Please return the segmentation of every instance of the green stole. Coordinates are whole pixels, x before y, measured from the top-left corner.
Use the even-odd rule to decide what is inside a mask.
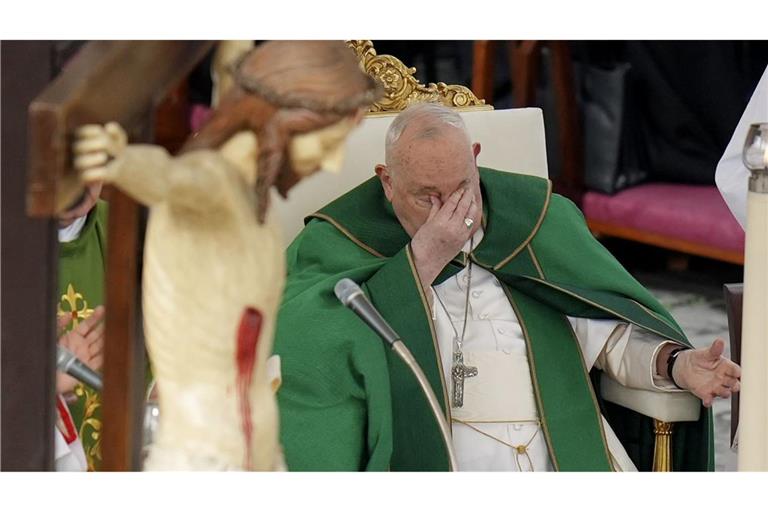
[[[520,321],[526,340],[535,394],[552,463],[557,470],[599,471],[612,469],[600,416],[600,401],[595,393],[577,341],[565,315],[593,318],[619,318],[638,324],[668,339],[689,344],[677,325],[660,304],[615,261],[590,235],[577,209],[565,199],[552,194],[548,180],[486,169],[480,171],[484,200],[484,239],[469,257],[499,279]],[[288,249],[289,277],[274,348],[284,361],[284,388],[279,396],[283,423],[283,440],[289,467],[318,469],[320,463],[293,449],[293,441],[303,435],[292,428],[302,410],[294,407],[300,396],[292,390],[290,370],[307,347],[292,347],[292,340],[306,336],[298,320],[310,318],[332,327],[334,335],[358,338],[358,345],[378,342],[350,312],[340,311],[327,292],[344,275],[363,283],[364,290],[410,349],[439,397],[446,417],[451,415],[431,315],[410,254],[409,237],[400,226],[375,177],[322,209]],[[369,396],[368,408],[390,408],[375,415],[391,423],[391,455],[368,447],[368,456],[388,462],[384,467],[367,462],[366,469],[423,470],[447,470],[447,457],[438,428],[414,377],[393,354],[386,352],[389,394],[378,407]],[[711,466],[711,417],[704,413],[688,440],[701,445],[697,455],[677,459],[677,468],[706,469]],[[439,283],[462,268],[466,262],[456,258],[437,279]],[[323,333],[313,333],[318,344],[324,344]],[[312,318],[313,308],[323,312]],[[328,265],[326,258],[338,260]]]
[[[77,239],[59,244],[59,284],[58,313],[71,315],[72,319],[65,330],[70,330],[83,320],[89,317],[95,308],[104,303],[104,282],[107,238],[106,234],[108,207],[106,202],[99,200],[89,214],[80,234]],[[98,469],[101,459],[101,399],[99,393],[87,386],[79,383],[75,388],[76,402],[68,405],[84,448],[89,470]]]

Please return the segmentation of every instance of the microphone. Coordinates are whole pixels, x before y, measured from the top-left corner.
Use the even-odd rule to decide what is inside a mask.
[[[89,386],[98,391],[102,390],[102,380],[101,376],[76,357],[72,352],[57,344],[57,369],[73,377],[79,381]]]
[[[335,295],[344,305],[356,313],[398,356],[408,367],[416,378],[425,396],[440,429],[446,449],[450,471],[457,471],[458,467],[451,437],[451,430],[443,413],[439,402],[426,376],[416,360],[402,341],[400,337],[391,327],[365,296],[362,290],[355,282],[348,278],[343,278],[337,282],[334,288]]]
[[[343,278],[337,282],[334,288],[334,292],[337,298],[347,307],[353,311],[384,341],[391,346],[401,338],[391,327],[365,296],[362,290],[355,282],[348,278]]]

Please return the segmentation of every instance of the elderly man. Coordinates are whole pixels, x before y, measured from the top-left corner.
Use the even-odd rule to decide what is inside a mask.
[[[436,423],[410,371],[379,344],[374,335],[333,297],[332,287],[343,276],[359,282],[379,310],[401,336],[425,372],[451,421],[459,470],[630,470],[647,465],[650,449],[637,423],[651,421],[627,410],[605,421],[589,374],[601,370],[627,386],[661,392],[692,391],[708,408],[716,396],[726,397],[739,388],[739,367],[722,356],[724,342],[718,339],[708,348],[692,350],[681,330],[661,305],[591,236],[577,208],[565,198],[552,194],[549,180],[476,167],[480,144],[472,144],[460,116],[441,106],[426,104],[410,107],[394,120],[386,137],[386,165],[376,166],[377,176],[315,213],[288,251],[289,276],[279,319],[275,350],[282,357],[284,384],[279,396],[283,442],[289,469],[447,470],[446,452]],[[699,421],[678,427],[674,469],[712,469],[711,416],[705,412]]]

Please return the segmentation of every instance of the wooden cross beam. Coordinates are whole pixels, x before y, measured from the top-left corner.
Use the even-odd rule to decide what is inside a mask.
[[[72,203],[83,191],[72,165],[71,144],[73,131],[80,125],[116,121],[126,129],[132,142],[153,141],[154,111],[170,90],[181,82],[212,47],[213,42],[189,41],[111,41],[87,43],[56,79],[30,104],[28,112],[30,144],[28,163],[27,212],[32,217],[52,217]],[[103,404],[103,470],[139,470],[143,388],[143,345],[136,342],[140,327],[137,313],[138,297],[136,259],[138,239],[139,207],[133,200],[113,188],[110,200],[105,297],[107,311],[105,348]],[[41,345],[47,349],[41,358],[52,358],[55,346],[52,340]],[[40,318],[41,323],[52,320]]]
[[[117,121],[127,130],[132,141],[151,141],[152,113],[173,87],[179,83],[204,56],[213,43],[194,41],[102,41],[87,43],[60,74],[31,104],[29,110],[30,138],[31,138],[27,206],[29,215],[34,217],[54,215],[76,199],[82,188],[72,167],[69,146],[74,129],[84,124]]]

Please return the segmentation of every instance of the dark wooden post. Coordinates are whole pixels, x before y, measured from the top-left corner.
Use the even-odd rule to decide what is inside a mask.
[[[473,62],[472,91],[477,97],[485,100],[487,104],[492,104],[493,100],[494,88],[495,55],[496,41],[490,40],[480,40],[473,43]]]
[[[509,56],[510,68],[512,71],[512,82],[515,104],[516,107],[525,107],[533,105],[535,101],[535,87],[538,74],[538,53],[540,49],[539,41],[513,41],[509,43]]]
[[[738,364],[741,364],[741,344],[743,312],[743,283],[735,283],[731,284],[724,284],[723,287],[729,330],[730,348],[730,354],[731,360]],[[731,409],[731,444],[733,443],[738,425],[739,417],[739,393],[734,393],[731,398],[732,402]]]
[[[57,243],[55,222],[52,218],[32,219],[26,216],[25,207],[27,158],[27,105],[51,80],[52,43],[39,41],[3,42],[0,48],[2,66],[2,264],[2,339],[1,343],[2,377],[2,423],[0,427],[2,447],[0,467],[4,471],[36,470],[52,470],[53,448],[55,369],[54,353],[57,280]]]
[[[584,174],[583,147],[576,92],[574,83],[573,68],[570,50],[567,41],[554,41],[549,43],[552,53],[553,82],[555,91],[558,118],[559,122],[559,142],[562,149],[561,174],[558,178],[556,191],[568,197],[579,205],[584,191]]]
[[[107,251],[105,302],[107,309],[105,324],[105,360],[103,375],[105,385],[103,390],[102,469],[106,471],[140,470],[141,427],[144,372],[144,346],[136,339],[140,328],[136,307],[139,299],[138,275],[136,266],[140,207],[136,202],[119,190],[112,188],[109,192],[108,246]]]
[[[529,41],[509,41],[508,58],[511,75],[515,107],[527,107],[535,104],[536,81],[539,75],[539,55],[542,47],[548,47],[552,56],[552,76],[558,124],[557,140],[548,140],[548,145],[558,145],[563,167],[559,176],[552,176],[555,191],[566,196],[580,204],[583,193],[583,150],[576,94],[574,84],[571,57],[567,41]],[[493,94],[494,55],[497,41],[476,41],[474,45],[473,80],[473,92],[491,105]]]

